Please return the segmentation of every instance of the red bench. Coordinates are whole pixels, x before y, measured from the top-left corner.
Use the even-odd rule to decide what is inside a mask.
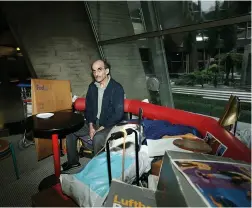
[[[239,160],[251,163],[251,153],[250,149],[228,131],[218,124],[216,120],[210,117],[180,110],[162,106],[160,106],[148,103],[142,102],[138,100],[133,100],[125,99],[124,106],[124,111],[136,115],[138,114],[139,108],[143,108],[143,117],[150,119],[166,120],[174,124],[179,124],[191,126],[197,128],[204,137],[208,131],[219,140],[226,146],[228,147],[223,156],[231,158],[235,160]],[[78,98],[75,102],[74,106],[75,110],[81,111],[85,111],[85,98]]]

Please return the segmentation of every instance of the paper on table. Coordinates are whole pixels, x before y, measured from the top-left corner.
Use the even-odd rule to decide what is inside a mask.
[[[74,103],[78,97],[79,96],[74,95],[72,98],[72,102]]]
[[[173,141],[177,139],[182,139],[178,137],[178,138],[160,139],[155,140],[151,140],[147,139],[148,150],[149,152],[149,157],[162,156],[163,156],[166,150],[178,151],[183,152],[193,152],[191,151],[185,150],[178,147],[173,144]]]

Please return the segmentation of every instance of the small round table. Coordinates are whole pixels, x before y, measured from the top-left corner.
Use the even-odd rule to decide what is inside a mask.
[[[54,115],[51,117],[46,119],[38,118],[34,115],[27,118],[26,123],[26,129],[32,130],[35,137],[39,138],[52,139],[52,144],[54,164],[54,168],[55,174],[53,178],[54,179],[47,179],[50,181],[54,181],[59,179],[60,174],[61,170],[60,165],[60,152],[59,148],[58,139],[62,139],[63,138],[67,135],[74,132],[78,131],[84,124],[84,118],[81,114],[77,114],[72,112],[67,112],[61,111],[63,112],[54,112]],[[48,182],[51,183],[55,183],[53,182]]]

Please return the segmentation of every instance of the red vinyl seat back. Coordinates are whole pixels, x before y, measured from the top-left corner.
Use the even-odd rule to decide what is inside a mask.
[[[133,100],[125,99],[124,104],[124,111],[137,115],[139,111],[139,107],[143,109],[143,117],[148,119],[159,120],[165,120],[170,122],[174,124],[180,124],[195,127],[201,133],[204,138],[207,132],[209,132],[219,140],[226,146],[228,147],[223,156],[232,158],[232,159],[245,161],[251,163],[251,152],[249,148],[244,145],[241,141],[234,136],[228,131],[218,124],[218,121],[210,117],[189,112],[172,108],[161,106],[156,105],[149,103],[142,102],[138,100]],[[78,98],[75,102],[74,107],[76,110],[81,111],[85,110],[85,98]]]

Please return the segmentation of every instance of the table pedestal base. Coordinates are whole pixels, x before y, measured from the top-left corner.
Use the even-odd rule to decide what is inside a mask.
[[[53,186],[54,186],[59,183],[60,183],[60,182],[59,178],[55,176],[55,174],[54,174],[52,175],[51,175],[43,179],[40,183],[38,189],[40,191],[50,188]]]
[[[70,198],[63,194],[61,188],[60,184],[58,184],[50,188],[37,193],[36,194],[32,196],[32,206],[35,207],[78,207],[78,205]]]

